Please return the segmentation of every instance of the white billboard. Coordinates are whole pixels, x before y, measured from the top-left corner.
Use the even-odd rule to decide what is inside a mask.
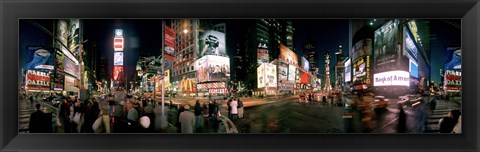
[[[276,65],[268,63],[262,63],[257,69],[258,87],[258,88],[267,87],[277,87],[277,74]]]
[[[199,32],[199,44],[198,42],[199,49],[197,55],[198,59],[206,55],[212,55],[228,57],[227,56],[225,45],[225,33],[224,31],[210,30],[206,30],[203,32]]]
[[[288,72],[288,81],[294,81],[295,79],[296,69],[294,65],[289,65]]]
[[[78,92],[79,90],[79,89],[75,83],[76,79],[76,78],[66,75],[65,78],[65,82],[64,87],[65,91],[66,91],[69,92],[67,91]]]
[[[123,52],[114,52],[114,65],[123,65],[123,61],[124,57],[123,56]]]
[[[351,60],[349,59],[344,63],[345,71],[345,82],[350,82],[351,80]]]
[[[410,73],[406,71],[389,71],[387,72],[386,72],[374,74],[374,86],[410,86]]]
[[[195,64],[196,65],[197,81],[197,82],[218,81],[228,81],[230,77],[230,62],[228,57],[217,56],[211,55],[207,55],[197,60]]]

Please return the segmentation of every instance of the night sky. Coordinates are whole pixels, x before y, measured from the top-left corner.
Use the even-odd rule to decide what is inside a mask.
[[[114,28],[120,28],[124,29],[125,41],[125,47],[124,54],[125,58],[124,63],[127,72],[131,77],[134,73],[136,61],[139,56],[156,56],[160,55],[162,36],[162,24],[161,20],[155,19],[131,19],[127,20],[123,19],[119,20],[113,19],[83,19],[84,27],[84,39],[90,40],[86,43],[95,43],[100,54],[108,58],[108,72],[111,77],[113,62],[113,44]],[[300,59],[303,53],[303,49],[307,37],[313,37],[316,41],[316,49],[320,57],[318,63],[320,70],[320,74],[324,74],[324,62],[323,55],[327,49],[333,54],[338,50],[338,46],[342,44],[344,53],[348,55],[348,46],[351,45],[348,41],[348,20],[293,20],[293,25],[295,29],[294,36],[294,44],[295,50]],[[436,82],[440,81],[439,69],[443,67],[444,62],[444,56],[445,48],[449,46],[460,46],[461,42],[461,31],[445,21],[434,20],[430,22],[430,33],[432,57],[431,56],[432,70],[432,80]],[[242,20],[214,20],[213,23],[225,22],[227,30],[227,47],[228,54],[232,54],[240,37],[244,36],[244,33],[239,32],[241,28],[245,28],[241,25]],[[38,42],[38,39],[42,39],[46,37],[27,23],[21,22],[20,26],[23,31],[19,32],[21,37],[20,47],[23,48],[33,42]],[[334,57],[332,59],[331,65],[336,62]],[[452,22],[460,24],[460,19]],[[26,54],[20,53],[20,58]],[[26,39],[36,39],[35,41]]]

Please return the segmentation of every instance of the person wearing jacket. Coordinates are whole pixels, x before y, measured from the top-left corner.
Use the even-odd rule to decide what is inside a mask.
[[[236,98],[234,101],[233,99],[231,103],[230,104],[231,109],[230,114],[231,112],[231,118],[232,120],[236,120],[238,117],[238,103]]]
[[[92,127],[92,128],[95,132],[96,133],[111,133],[110,122],[110,117],[108,113],[106,108],[102,108],[98,117],[95,121]]]
[[[181,125],[181,133],[193,133],[195,122],[195,117],[194,113],[193,113],[189,111],[190,107],[187,105],[185,106],[184,107],[185,111],[181,113],[180,112],[179,121]]]
[[[201,127],[202,127],[201,121],[202,123],[203,121],[201,119],[203,110],[202,106],[200,104],[199,100],[197,100],[195,106],[194,110],[195,118],[195,129],[197,129],[197,130]]]

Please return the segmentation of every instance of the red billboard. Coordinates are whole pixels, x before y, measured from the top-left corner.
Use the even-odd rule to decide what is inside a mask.
[[[300,78],[300,83],[303,84],[309,84],[309,77],[308,73],[304,72],[303,72]]]
[[[114,66],[113,71],[113,79],[118,81],[121,76],[121,73],[122,75],[124,68],[123,70],[123,66]]]
[[[165,57],[168,59],[173,61],[174,60],[173,55],[174,57],[175,40],[175,33],[173,29],[165,25],[164,28],[164,36],[165,52]]]
[[[35,70],[28,70],[27,73],[26,78],[27,90],[50,90],[50,80],[51,82],[50,76],[50,72],[39,71]]]

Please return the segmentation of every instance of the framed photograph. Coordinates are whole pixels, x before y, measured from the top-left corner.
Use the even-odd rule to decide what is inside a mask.
[[[479,31],[480,5],[478,0],[444,1],[354,1],[343,0],[333,1],[310,0],[300,1],[236,1],[206,0],[201,2],[185,1],[119,1],[115,0],[93,1],[20,1],[0,2],[1,63],[0,140],[0,151],[287,151],[479,151],[478,85]]]

